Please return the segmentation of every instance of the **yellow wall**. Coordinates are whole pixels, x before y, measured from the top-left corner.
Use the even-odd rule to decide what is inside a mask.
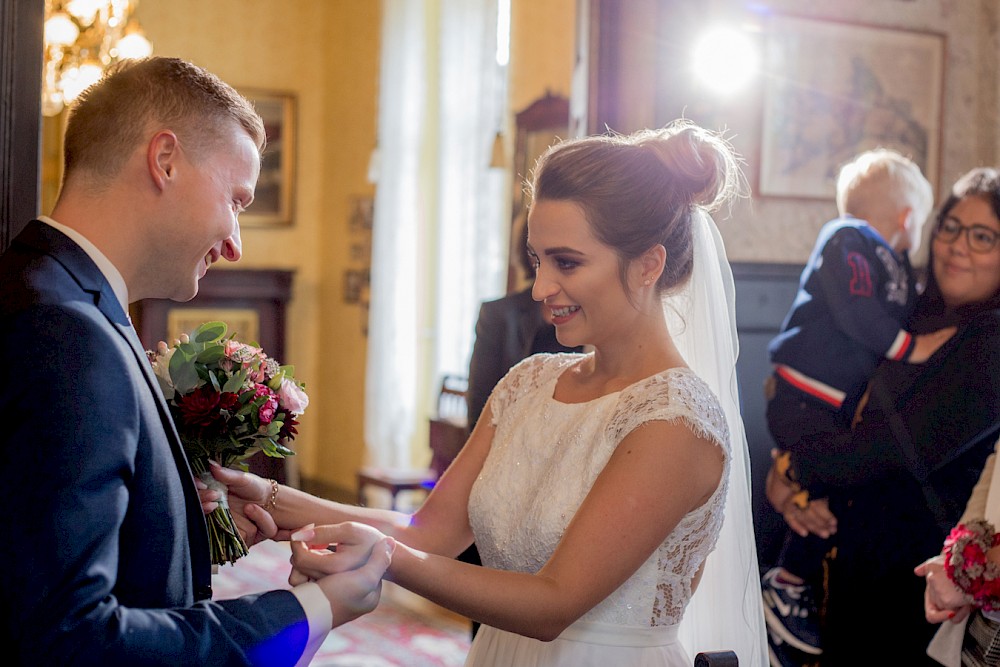
[[[261,0],[141,0],[137,16],[158,55],[179,56],[203,66],[237,87],[293,92],[298,99],[298,150],[293,225],[282,228],[243,227],[244,255],[239,268],[284,268],[296,271],[285,360],[306,383],[311,401],[294,444],[300,475],[348,493],[354,491],[356,469],[364,463],[363,424],[366,345],[362,307],[342,302],[343,272],[360,264],[350,248],[360,240],[348,227],[356,198],[373,196],[374,188],[367,180],[367,166],[376,135],[381,4],[376,0],[325,0],[321,2]],[[511,109],[520,110],[548,89],[568,96],[573,56],[574,0],[512,0]]]

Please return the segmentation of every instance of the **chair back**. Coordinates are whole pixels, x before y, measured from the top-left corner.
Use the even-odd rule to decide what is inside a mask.
[[[441,388],[437,403],[437,415],[429,419],[429,445],[432,452],[431,468],[440,476],[450,464],[465,443],[468,433],[466,393],[468,382],[464,376],[446,375],[442,379]]]
[[[464,425],[467,423],[467,411],[466,394],[468,386],[467,378],[455,375],[444,375],[442,381],[437,403],[437,419],[444,420]]]

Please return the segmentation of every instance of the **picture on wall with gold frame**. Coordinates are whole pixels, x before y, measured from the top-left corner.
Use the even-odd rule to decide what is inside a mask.
[[[240,217],[240,223],[249,226],[290,226],[293,220],[294,184],[296,153],[296,97],[290,93],[252,89],[240,89],[241,93],[250,100],[264,121],[267,143],[263,154],[260,175],[256,187],[254,201]]]

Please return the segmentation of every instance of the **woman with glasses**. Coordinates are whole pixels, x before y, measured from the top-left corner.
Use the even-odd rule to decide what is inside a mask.
[[[933,229],[926,287],[906,328],[918,334],[956,325],[958,331],[923,364],[886,361],[876,371],[851,429],[825,447],[779,456],[768,477],[767,496],[793,528],[815,533],[828,529],[835,516],[838,547],[827,559],[827,603],[822,625],[823,665],[891,664],[938,665],[925,651],[936,628],[923,617],[924,582],[914,574],[914,567],[930,554],[938,553],[946,536],[958,520],[995,442],[1000,410],[1000,174],[994,169],[973,169],[957,181],[939,213]]]

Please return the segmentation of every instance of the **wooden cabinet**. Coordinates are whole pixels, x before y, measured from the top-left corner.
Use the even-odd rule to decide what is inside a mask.
[[[286,309],[292,293],[293,272],[288,270],[216,269],[208,272],[200,282],[199,293],[190,301],[181,303],[163,299],[149,299],[132,304],[132,317],[143,345],[152,350],[160,340],[170,341],[205,321],[218,320],[226,322],[239,340],[246,342],[257,341],[268,355],[283,363],[290,363],[286,356]],[[274,478],[283,483],[294,482],[286,461],[257,454],[249,460],[251,471],[262,476]]]

